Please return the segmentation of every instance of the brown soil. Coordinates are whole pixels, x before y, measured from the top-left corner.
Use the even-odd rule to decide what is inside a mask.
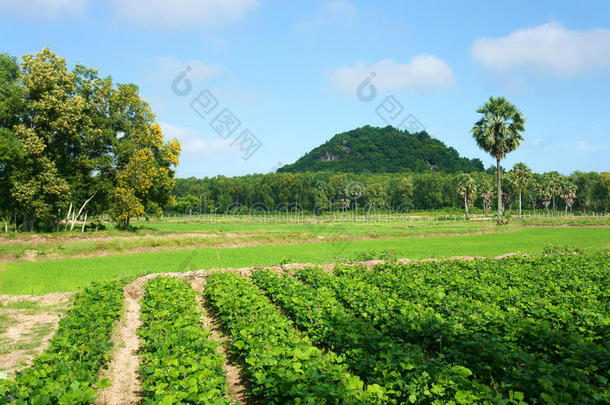
[[[231,362],[225,348],[228,343],[228,338],[220,332],[220,326],[209,314],[203,303],[202,295],[198,295],[198,301],[202,310],[202,315],[201,320],[203,327],[210,331],[211,338],[221,344],[217,346],[217,351],[224,359],[222,367],[226,374],[228,390],[232,403],[246,403],[245,394],[246,390],[241,377],[241,368]],[[191,284],[192,288],[197,292],[202,293],[205,285],[205,277],[197,277],[192,279]]]
[[[38,304],[36,308],[0,308],[0,315],[7,318],[8,326],[4,332],[0,334],[0,372],[6,373],[10,375],[29,366],[34,358],[48,347],[49,341],[55,334],[59,321],[63,316],[64,311],[74,293],[56,293],[40,296],[0,296],[0,302],[4,306],[21,302],[30,302]]]
[[[146,279],[142,277],[124,287],[124,311],[113,333],[112,340],[114,347],[108,367],[102,374],[101,378],[108,378],[110,386],[104,389],[98,390],[97,404],[114,404],[118,405],[138,403],[141,399],[139,395],[140,383],[138,378],[139,372],[139,358],[137,354],[139,347],[139,340],[136,333],[141,324],[140,315],[140,302],[144,294],[144,286]]]

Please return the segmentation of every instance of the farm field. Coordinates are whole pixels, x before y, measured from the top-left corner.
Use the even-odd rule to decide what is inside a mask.
[[[169,246],[158,250],[94,255],[90,257],[76,257],[51,260],[39,259],[32,261],[21,260],[0,262],[0,294],[43,294],[53,292],[74,291],[95,280],[103,280],[122,275],[137,275],[153,272],[182,271],[228,267],[251,267],[259,265],[276,265],[290,263],[310,263],[314,264],[390,258],[402,258],[421,259],[429,257],[444,258],[455,256],[474,256],[493,257],[509,253],[541,254],[548,245],[566,245],[586,251],[604,250],[610,248],[610,228],[604,226],[580,227],[569,226],[541,227],[527,226],[516,224],[505,227],[469,222],[459,222],[412,224],[363,224],[357,223],[331,224],[321,229],[306,241],[291,241],[287,235],[293,232],[312,232],[312,225],[275,225],[269,230],[270,237],[254,244],[224,244],[199,247]],[[36,242],[28,242],[33,249],[38,248]],[[224,236],[219,234],[218,239],[224,240]],[[383,226],[387,226],[388,231],[383,231]],[[262,225],[251,225],[255,229]]]
[[[413,261],[408,262],[389,260],[365,264],[347,263],[317,267],[312,265],[261,267],[229,271],[195,271],[123,277],[91,284],[75,295],[47,348],[29,367],[0,382],[0,403],[155,403],[168,404],[183,403],[226,404],[232,403],[309,404],[487,403],[508,404],[576,403],[593,404],[609,402],[610,345],[607,338],[610,324],[610,260],[607,252],[507,257],[500,259]],[[136,344],[138,351],[123,350]]]
[[[532,226],[610,226],[610,217],[534,217],[513,221],[508,225],[499,228],[489,219],[480,218],[466,222],[459,213],[426,212],[404,218],[398,215],[368,216],[339,215],[318,217],[309,215],[291,217],[275,216],[260,218],[254,217],[225,216],[172,218],[147,221],[134,221],[133,227],[127,232],[118,230],[111,224],[107,224],[107,229],[93,232],[11,233],[0,234],[0,262],[43,260],[77,257],[88,257],[123,253],[148,252],[180,248],[233,247],[276,243],[280,244],[406,237],[443,236],[467,234],[509,232]]]

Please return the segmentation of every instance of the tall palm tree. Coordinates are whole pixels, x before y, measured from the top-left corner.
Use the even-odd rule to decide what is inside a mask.
[[[495,157],[497,162],[497,182],[498,216],[503,213],[502,203],[501,174],[500,161],[510,152],[515,150],[520,144],[523,138],[522,133],[525,129],[524,125],[525,119],[520,111],[504,97],[490,97],[490,99],[476,111],[483,116],[477,121],[472,129],[473,136],[479,147]]]
[[[527,187],[531,181],[532,177],[532,171],[528,166],[523,163],[516,163],[513,167],[511,171],[513,176],[514,183],[518,186],[519,200],[519,218],[522,214],[522,188]]]

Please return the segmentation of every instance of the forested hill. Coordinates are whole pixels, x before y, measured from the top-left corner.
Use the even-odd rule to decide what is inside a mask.
[[[402,131],[390,126],[383,128],[366,126],[338,134],[322,145],[315,148],[293,163],[280,168],[277,172],[334,171],[332,172],[359,173],[366,171],[375,172],[402,172],[406,171],[419,172],[439,171],[451,173],[483,171],[484,167],[480,159],[470,159],[463,157],[453,148],[447,146],[442,142],[429,136],[425,131],[411,134],[407,130]]]

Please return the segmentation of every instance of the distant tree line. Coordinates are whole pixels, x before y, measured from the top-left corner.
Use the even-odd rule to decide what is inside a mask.
[[[46,48],[37,54],[23,56],[20,63],[13,57],[0,53],[0,217],[4,230],[53,230],[73,228],[77,221],[84,222],[89,215],[110,214],[122,229],[128,227],[130,218],[141,215],[157,215],[174,203],[171,191],[174,186],[174,169],[178,163],[180,144],[175,140],[166,142],[147,102],[140,98],[137,86],[130,84],[117,84],[109,77],[100,77],[96,70],[77,64],[70,72],[64,59],[56,56],[50,49]]]
[[[404,212],[411,210],[427,210],[457,207],[464,209],[475,206],[489,213],[497,194],[495,168],[487,172],[452,174],[436,172],[420,173],[392,173],[388,174],[368,173],[352,174],[328,172],[285,173],[260,174],[235,177],[190,178],[178,179],[173,191],[178,203],[166,211],[185,214],[206,213],[246,212],[251,209],[262,211],[290,211],[299,210],[311,212],[358,210],[396,210]],[[523,209],[543,209],[551,215],[559,210],[566,212],[576,210],[583,212],[610,210],[610,172],[576,172],[566,177],[557,172],[534,173],[525,165],[520,162],[502,176],[502,201],[506,209],[518,212],[520,200]]]

